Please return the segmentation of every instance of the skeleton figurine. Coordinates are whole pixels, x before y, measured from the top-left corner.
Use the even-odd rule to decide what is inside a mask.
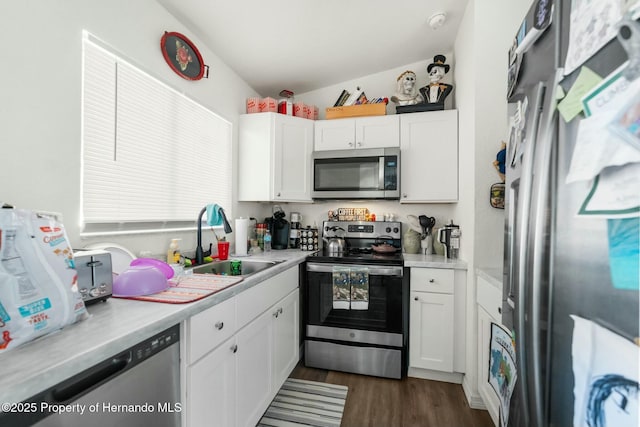
[[[412,71],[407,70],[400,75],[397,79],[397,83],[396,94],[389,99],[400,106],[419,104],[423,102],[423,97],[418,91],[416,85],[416,74]]]
[[[443,104],[445,99],[453,89],[452,85],[441,83],[441,81],[444,76],[449,70],[450,66],[445,64],[446,58],[444,55],[435,55],[432,63],[428,65],[427,70],[430,81],[428,85],[419,89],[425,103],[430,104]]]

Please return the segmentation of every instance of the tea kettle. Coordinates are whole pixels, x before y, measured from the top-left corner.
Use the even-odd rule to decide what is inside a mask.
[[[323,237],[324,246],[324,250],[327,255],[343,255],[346,251],[346,243],[345,238],[335,235],[336,230],[346,231],[342,228],[337,226],[333,226],[326,229],[334,232],[334,235],[330,237]]]

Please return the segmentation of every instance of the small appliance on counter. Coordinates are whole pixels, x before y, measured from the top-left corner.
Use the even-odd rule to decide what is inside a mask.
[[[113,281],[113,277],[111,255],[109,251],[100,250],[74,249],[74,261],[76,266],[78,287],[85,304],[90,304],[99,301],[104,301],[112,295]]]
[[[289,245],[290,231],[289,223],[285,218],[286,214],[279,206],[275,206],[274,209],[273,217],[264,219],[272,238],[271,249],[278,250],[288,249]]]
[[[459,254],[460,242],[460,234],[461,236],[459,225],[455,225],[452,219],[449,225],[448,224],[438,230],[438,241],[443,244],[445,253],[445,257],[451,259],[457,259]]]

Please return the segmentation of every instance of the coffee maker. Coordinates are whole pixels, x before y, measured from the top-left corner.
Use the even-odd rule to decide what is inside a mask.
[[[289,246],[290,229],[289,222],[285,219],[286,213],[279,208],[276,208],[271,218],[265,218],[265,222],[271,234],[272,238],[271,247],[275,250],[287,249]]]
[[[451,219],[450,224],[446,225],[438,230],[438,241],[443,244],[445,251],[445,257],[451,259],[457,259],[459,254],[460,242],[460,232],[459,225],[455,225]]]

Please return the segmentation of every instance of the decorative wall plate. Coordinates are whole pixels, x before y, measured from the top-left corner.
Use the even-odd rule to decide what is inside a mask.
[[[188,80],[199,80],[204,77],[208,79],[208,73],[209,67],[203,63],[202,57],[200,53],[193,43],[185,36],[176,32],[165,32],[161,39],[161,50],[166,61],[174,72],[180,76]]]

